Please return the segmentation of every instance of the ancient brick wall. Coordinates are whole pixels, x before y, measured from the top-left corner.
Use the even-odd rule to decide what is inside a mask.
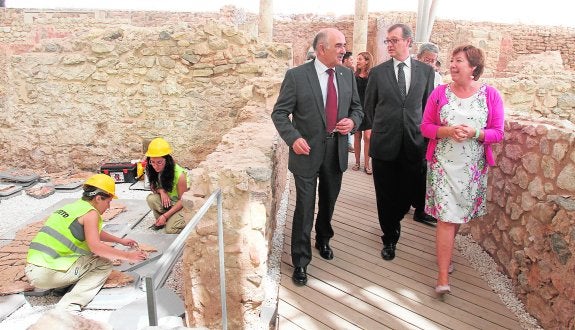
[[[99,28],[105,29],[111,25],[128,25],[142,27],[154,27],[171,25],[186,24],[198,25],[216,21],[225,22],[238,27],[245,31],[254,30],[248,26],[254,23],[256,16],[230,6],[225,6],[218,13],[131,11],[76,10],[67,11],[55,10],[11,9],[0,8],[0,43],[13,45],[26,45],[30,46],[42,39],[55,39],[64,37],[73,33]]]
[[[491,168],[488,180],[488,215],[461,227],[461,234],[470,233],[500,265],[502,271],[510,276],[517,292],[530,314],[537,318],[544,329],[572,329],[575,325],[575,290],[572,284],[575,279],[575,125],[565,121],[533,120],[528,117],[508,114],[506,118],[504,142],[493,146],[497,165]]]
[[[162,136],[172,143],[176,160],[185,166],[192,167],[203,159],[217,146],[223,134],[243,121],[243,108],[252,100],[264,100],[261,94],[269,77],[281,76],[291,61],[291,50],[287,46],[275,44],[263,45],[233,25],[204,20],[143,28],[121,24],[129,20],[121,17],[116,25],[94,12],[89,20],[83,14],[33,13],[3,10],[4,18],[1,25],[12,23],[14,29],[28,35],[20,41],[21,33],[4,33],[1,39],[2,106],[5,110],[0,113],[2,132],[0,146],[4,152],[3,161],[14,166],[41,168],[51,171],[75,167],[96,171],[102,162],[139,158],[142,153],[142,142],[156,136]]]
[[[529,115],[534,118],[565,119],[575,124],[575,87],[572,83],[575,79],[575,72],[567,69],[562,62],[561,54],[557,50],[539,54],[519,55],[507,64],[507,77],[487,78],[483,80],[497,87],[502,94],[507,108]]]
[[[134,11],[84,11],[78,10],[65,12],[45,10],[0,9],[0,43],[15,45],[30,45],[30,40],[63,37],[75,31],[97,28],[104,28],[112,24],[126,24],[143,27],[147,27],[187,23],[199,24],[214,20],[231,24],[257,37],[257,15],[232,6],[222,7],[218,13],[202,13]],[[505,50],[504,59],[511,59],[515,56],[525,54],[536,54],[552,51],[559,51],[567,68],[575,70],[575,53],[573,46],[575,39],[575,29],[567,27],[508,24],[485,22],[472,22],[436,19],[430,40],[440,45],[440,58],[444,64],[448,63],[450,50],[462,41],[458,36],[462,31],[483,31],[503,35],[503,40],[496,40],[494,47],[500,47]],[[335,26],[343,31],[350,46],[353,40],[353,16],[321,16],[313,14],[300,14],[285,16],[277,16],[274,21],[274,41],[291,43],[294,50],[294,61],[296,65],[302,63],[315,33],[322,27]],[[401,22],[412,26],[415,32],[416,13],[412,12],[369,13],[367,50],[374,54],[385,53],[385,47],[376,44],[378,30],[384,29],[391,24]],[[499,64],[498,74],[504,74],[506,60]],[[496,63],[489,63],[491,67],[496,67]]]
[[[209,192],[221,187],[223,194],[223,208],[227,305],[229,329],[259,328],[261,305],[268,297],[265,288],[269,265],[267,260],[272,246],[271,240],[275,227],[276,198],[280,198],[285,186],[287,169],[285,144],[276,147],[275,128],[270,119],[273,101],[266,105],[256,104],[245,113],[246,121],[235,127],[225,134],[217,148],[192,170],[192,191],[184,194],[184,205],[193,211],[202,206],[202,200],[193,195],[199,189]],[[212,207],[210,211],[198,225],[195,234],[191,235],[184,253],[185,275],[182,280],[186,291],[186,305],[188,324],[195,326],[204,326],[210,329],[222,328],[218,253],[217,218],[216,208]],[[268,96],[274,100],[280,87],[278,83]]]
[[[192,189],[184,198],[185,207],[193,212],[203,204],[200,195],[208,195],[218,187],[223,191],[224,208],[228,322],[235,328],[258,323],[259,309],[264,298],[262,280],[267,272],[267,254],[275,224],[272,214],[277,206],[272,191],[283,191],[286,175],[284,146],[274,149],[275,133],[270,114],[283,74],[292,61],[290,45],[275,43],[260,44],[252,35],[225,21],[179,17],[166,24],[165,15],[129,13],[111,18],[104,12],[79,13],[31,12],[4,10],[0,26],[10,23],[24,34],[4,32],[0,44],[0,99],[0,144],[4,166],[43,168],[50,172],[74,168],[97,170],[102,161],[134,159],[142,156],[142,144],[155,136],[164,136],[172,145],[176,161],[192,169]],[[214,209],[201,223],[184,254],[186,316],[192,325],[215,327],[221,323],[217,255],[217,228]],[[144,27],[133,25],[132,20],[144,25],[147,19],[154,24]],[[274,156],[281,168],[272,174]],[[239,21],[233,12],[227,19]]]
[[[575,92],[570,86],[571,73],[574,67],[575,53],[572,49],[575,29],[571,28],[437,20],[430,40],[440,45],[440,59],[443,63],[442,73],[448,73],[449,51],[461,43],[472,43],[484,49],[487,55],[485,78],[509,78],[508,83],[497,85],[507,96],[505,100],[508,106],[544,117],[563,118],[574,121],[572,107]],[[148,28],[172,24],[182,27],[188,24],[197,25],[218,21],[242,31],[248,40],[257,38],[257,16],[232,6],[223,8],[217,13],[184,13],[117,11],[71,11],[65,12],[4,9],[0,10],[0,53],[9,56],[30,52],[56,55],[63,50],[71,51],[57,42],[71,35],[78,35],[96,29],[114,34],[113,27],[125,25]],[[274,41],[292,44],[294,66],[302,63],[315,33],[321,28],[334,25],[345,33],[349,46],[353,43],[353,16],[332,17],[308,14],[276,17],[274,24]],[[519,58],[536,54],[546,55],[552,52],[559,55],[562,70],[568,73],[558,76],[569,84],[564,89],[550,88],[546,81],[540,81],[541,85],[534,84],[521,77],[538,77],[539,72],[517,72],[523,69],[514,64]],[[376,58],[378,62],[388,59],[387,52],[381,43],[385,35],[385,31],[392,23],[403,22],[415,27],[416,13],[394,12],[370,13],[368,24],[368,49]],[[205,143],[203,134],[191,134],[190,139],[198,142],[195,153],[204,156],[209,152],[201,147],[218,140],[211,138]],[[27,165],[36,164],[39,159],[49,154],[50,148],[41,148],[25,161]],[[137,137],[130,149],[130,154],[137,150],[140,141]],[[20,162],[33,150],[26,150],[18,155]],[[65,165],[79,165],[66,159]],[[128,153],[123,146],[120,157]],[[74,155],[85,150],[73,151]],[[8,82],[7,90],[13,90]],[[523,74],[518,81],[517,74]],[[180,56],[176,53],[168,56]],[[557,93],[565,94],[558,97]],[[197,163],[192,160],[189,164]]]
[[[511,60],[519,55],[532,54],[538,54],[551,51],[558,51],[561,55],[564,65],[570,70],[575,70],[575,53],[571,46],[575,38],[575,28],[570,27],[552,26],[543,26],[508,24],[485,22],[475,22],[455,21],[437,20],[433,28],[431,40],[439,45],[441,53],[440,57],[445,65],[442,67],[446,68],[449,61],[449,51],[461,41],[458,35],[463,31],[482,31],[485,33],[494,33],[501,36],[501,40],[494,38],[495,43],[492,47],[500,48],[500,53],[499,57],[503,56],[507,60]],[[505,75],[505,65],[506,61],[502,62],[496,72],[500,75]],[[496,68],[495,63],[488,63],[489,66]],[[483,48],[484,44],[476,45]]]

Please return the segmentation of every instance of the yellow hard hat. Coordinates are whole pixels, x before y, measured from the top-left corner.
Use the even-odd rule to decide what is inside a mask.
[[[115,194],[115,180],[108,175],[104,174],[95,174],[86,180],[84,184],[92,186],[97,188],[113,196],[113,198],[117,199],[117,196]]]
[[[147,152],[146,152],[145,156],[150,157],[162,157],[172,153],[172,150],[169,144],[165,139],[161,138],[156,138],[152,140],[148,146]]]

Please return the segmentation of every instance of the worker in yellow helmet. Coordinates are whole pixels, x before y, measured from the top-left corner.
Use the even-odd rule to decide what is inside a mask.
[[[186,224],[186,220],[183,213],[183,208],[181,200],[182,196],[189,188],[187,173],[185,169],[175,163],[174,159],[171,155],[172,149],[167,141],[162,138],[155,138],[150,142],[145,156],[147,157],[146,174],[148,177],[152,194],[148,195],[147,202],[154,214],[156,220],[152,228],[157,230],[165,227],[165,232],[169,234],[176,234],[182,231]]]
[[[81,199],[66,205],[53,212],[31,242],[28,251],[25,271],[26,275],[33,286],[43,289],[64,288],[74,284],[72,289],[63,296],[55,308],[71,311],[79,311],[93,299],[105,282],[112,270],[111,259],[121,259],[133,262],[144,260],[148,257],[144,251],[124,251],[111,247],[103,242],[109,242],[118,243],[126,246],[137,247],[137,242],[131,239],[117,237],[102,230],[103,222],[101,215],[110,207],[111,200],[116,197],[114,180],[106,174],[96,174],[85,181]]]

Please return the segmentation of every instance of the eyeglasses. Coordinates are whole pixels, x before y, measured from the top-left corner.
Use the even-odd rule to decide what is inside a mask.
[[[165,159],[161,159],[163,160],[156,160],[158,161],[150,160],[150,164],[153,165],[160,166],[165,164]]]
[[[436,63],[436,59],[431,58],[427,58],[425,57],[420,60],[423,61],[425,63],[430,64],[434,64]]]
[[[406,40],[402,38],[403,39],[387,39],[382,42],[386,45],[390,44],[390,43],[394,45],[398,43],[401,40]]]

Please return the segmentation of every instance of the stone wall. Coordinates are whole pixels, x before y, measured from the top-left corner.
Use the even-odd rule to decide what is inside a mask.
[[[193,167],[211,153],[224,134],[241,123],[244,117],[243,110],[250,100],[264,100],[259,89],[265,90],[270,77],[281,76],[291,61],[291,49],[284,44],[262,44],[235,26],[211,20],[143,28],[119,24],[125,20],[119,17],[117,25],[93,17],[94,27],[88,30],[63,32],[58,28],[47,29],[45,25],[60,23],[59,17],[41,18],[27,22],[28,13],[18,16],[25,21],[12,22],[18,30],[27,30],[20,26],[32,26],[26,33],[39,37],[23,48],[17,43],[1,44],[0,60],[3,86],[0,119],[0,147],[4,152],[3,161],[14,166],[41,168],[51,171],[76,167],[95,171],[102,162],[133,159],[142,156],[142,143],[156,136],[162,136],[172,143],[176,160],[185,166]],[[64,17],[68,27],[86,18],[81,15],[77,18]],[[6,18],[16,16],[9,10],[2,10]],[[38,29],[52,32],[39,35]]]
[[[286,176],[285,145],[278,144],[270,115],[284,73],[293,60],[290,45],[275,43],[260,43],[248,32],[238,29],[237,25],[212,19],[161,20],[167,15],[130,13],[129,17],[120,15],[113,19],[103,12],[85,13],[30,12],[3,10],[2,26],[8,22],[18,28],[3,34],[0,44],[0,111],[0,147],[3,151],[2,162],[17,167],[40,167],[52,172],[75,167],[96,170],[102,161],[138,158],[142,155],[142,144],[154,136],[163,136],[172,144],[175,159],[182,165],[192,168],[192,189],[183,199],[190,216],[203,204],[203,197],[220,187],[223,192],[223,204],[228,321],[232,329],[258,323],[260,306],[265,297],[261,281],[267,272],[268,247],[275,228],[274,215],[278,202],[272,193],[284,190]],[[189,241],[184,253],[186,315],[190,325],[216,327],[221,324],[218,269],[216,208],[212,208]],[[127,24],[137,17],[148,17],[153,24],[146,28]]]
[[[0,9],[0,99],[1,119],[6,119],[0,138],[0,146],[12,156],[8,159],[17,166],[42,167],[51,170],[73,166],[86,169],[105,161],[134,158],[141,153],[142,142],[161,133],[176,145],[178,160],[191,168],[204,158],[218,142],[223,132],[234,126],[235,112],[247,100],[241,96],[242,80],[233,81],[232,67],[241,67],[249,72],[252,60],[257,60],[257,50],[236,54],[233,43],[224,51],[209,30],[215,21],[227,25],[226,31],[243,31],[243,42],[255,42],[258,16],[234,7],[224,7],[217,13],[183,13],[116,11],[53,11]],[[431,39],[440,46],[444,74],[448,72],[449,51],[460,43],[473,43],[487,51],[487,66],[484,78],[504,78],[493,83],[502,91],[507,106],[539,117],[575,120],[575,91],[572,83],[575,54],[572,48],[575,30],[570,28],[436,20]],[[316,31],[327,26],[335,26],[344,32],[349,45],[353,44],[353,16],[321,16],[308,14],[276,17],[274,23],[274,41],[292,44],[294,65],[302,63]],[[367,48],[380,61],[388,59],[387,51],[381,46],[387,27],[396,22],[403,22],[415,27],[416,13],[387,12],[369,14]],[[43,127],[36,136],[21,133],[28,127],[51,121],[50,116],[72,115],[73,122],[88,120],[93,126],[87,130],[70,130],[62,138],[65,145],[63,150],[56,149],[46,138],[67,125],[59,124],[56,129]],[[180,32],[185,25],[209,27],[193,44],[164,27],[171,25]],[[135,45],[123,31],[128,26],[142,34],[147,34],[147,45]],[[220,127],[210,127],[203,132],[199,125],[208,113],[223,119]],[[185,132],[185,136],[177,136],[170,128],[183,123],[193,128]],[[537,60],[552,64],[552,70],[538,66],[522,65]],[[149,43],[163,48],[157,53],[142,53],[138,47],[154,48]],[[121,137],[110,134],[119,125],[126,131]],[[100,47],[112,47],[93,51],[90,47],[98,41]],[[203,115],[180,119],[189,111]],[[129,70],[132,76],[121,81],[119,77]],[[219,93],[228,87],[234,92],[225,96]],[[51,67],[46,72],[35,72],[39,66]],[[80,139],[69,136],[80,133],[88,133]],[[219,88],[210,89],[209,84],[216,81]],[[226,42],[233,40],[233,36],[223,35]],[[186,95],[187,101],[182,102],[180,95]],[[96,137],[108,143],[94,142]],[[110,160],[110,148],[116,156]],[[250,72],[255,76],[261,76],[261,72]],[[149,96],[155,101],[142,101]],[[87,150],[94,154],[86,158]],[[210,72],[219,79],[211,79]]]
[[[488,215],[461,228],[461,234],[470,233],[500,265],[502,271],[510,276],[517,292],[530,314],[537,318],[544,329],[573,329],[575,322],[575,265],[575,126],[568,121],[536,120],[523,116],[506,114],[504,142],[494,146],[497,166],[490,168],[488,183]]]
[[[486,80],[497,87],[502,93],[507,107],[528,115],[533,118],[565,119],[575,124],[575,82],[575,72],[569,70],[563,65],[560,53],[556,50],[539,54],[521,55],[507,65],[507,77],[493,78],[487,78]]]
[[[256,31],[255,24],[257,17],[232,6],[225,6],[218,13],[210,12],[165,12],[143,11],[114,11],[92,10],[73,10],[69,11],[55,10],[13,9],[0,8],[0,43],[10,45],[20,45],[22,49],[28,49],[36,42],[42,39],[59,39],[75,33],[96,28],[105,29],[112,25],[128,25],[140,27],[156,27],[160,26],[184,24],[200,25],[216,21],[236,26],[245,31],[252,31],[251,36]]]
[[[68,12],[44,10],[0,9],[0,44],[8,44],[25,49],[29,48],[32,40],[60,38],[74,32],[97,28],[105,28],[112,24],[128,24],[133,26],[148,27],[185,23],[202,24],[208,21],[219,21],[234,25],[252,36],[256,36],[258,16],[232,6],[225,6],[217,13],[201,13],[137,11],[101,11],[77,10]],[[496,33],[504,36],[499,45],[503,51],[499,61],[488,65],[498,68],[498,75],[505,75],[505,68],[507,61],[519,55],[536,54],[552,51],[559,52],[566,67],[575,70],[575,53],[573,46],[575,39],[575,29],[566,27],[507,24],[487,22],[472,22],[436,19],[430,40],[440,45],[440,58],[446,72],[449,59],[449,51],[461,41],[458,35],[467,31],[482,31],[486,33]],[[274,20],[274,42],[292,43],[294,51],[294,64],[302,64],[315,33],[320,27],[335,26],[344,31],[349,45],[353,45],[353,16],[323,16],[312,14],[300,14],[285,16],[276,16]],[[367,50],[375,54],[385,54],[385,47],[376,42],[378,31],[398,22],[409,24],[415,30],[416,14],[412,12],[383,12],[369,14]],[[386,56],[376,57],[381,60]]]
[[[287,171],[284,146],[277,147],[275,129],[269,118],[273,102],[266,105],[256,104],[246,112],[246,122],[234,128],[222,137],[222,141],[214,151],[192,171],[192,185],[194,189],[184,195],[184,204],[187,209],[196,210],[202,205],[202,200],[196,196],[221,188],[223,192],[223,207],[228,324],[231,329],[257,328],[260,321],[260,308],[266,297],[263,283],[268,269],[268,253],[271,248],[270,241],[275,225],[275,194],[281,197],[285,184]],[[183,279],[186,292],[186,310],[190,326],[204,326],[211,329],[221,327],[222,320],[219,281],[217,222],[216,208],[212,207],[206,217],[200,222],[194,235],[189,239],[184,254],[185,275]],[[279,89],[279,83],[273,86],[276,94],[265,94],[273,101]]]

